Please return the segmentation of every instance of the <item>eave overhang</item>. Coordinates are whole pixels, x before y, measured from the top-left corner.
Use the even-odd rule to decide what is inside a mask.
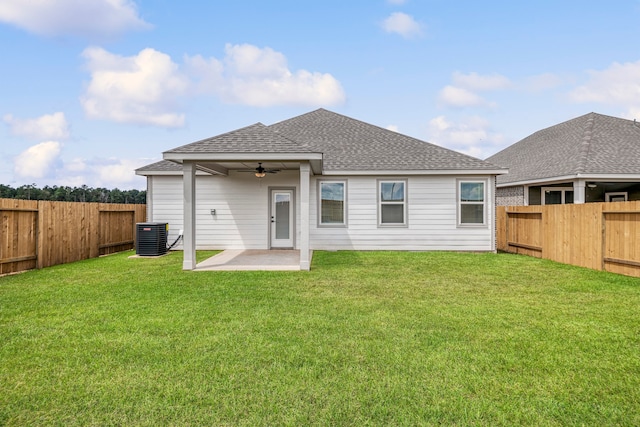
[[[538,184],[557,183],[580,179],[588,181],[597,181],[620,182],[630,181],[631,182],[640,181],[640,174],[574,174],[572,175],[566,175],[560,176],[526,180],[517,181],[505,183],[499,183],[495,186],[499,188],[519,186],[529,186]]]

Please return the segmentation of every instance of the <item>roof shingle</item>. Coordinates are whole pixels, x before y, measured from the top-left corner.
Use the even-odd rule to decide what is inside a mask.
[[[253,153],[322,153],[322,167],[324,171],[342,172],[356,172],[376,170],[385,171],[493,171],[501,169],[494,164],[414,138],[323,109],[319,109],[269,126],[259,123],[169,150],[164,154],[197,154],[236,153],[240,154]],[[149,172],[151,167],[164,168],[158,170],[169,170],[170,166],[163,163],[157,163],[137,170]]]
[[[260,123],[256,124],[179,147],[167,151],[167,153],[306,153],[311,152],[308,148],[272,131],[270,128]]]
[[[319,109],[269,126],[275,132],[308,146],[313,150],[323,152],[323,169],[332,171],[401,170],[494,170],[499,168],[488,162],[392,131],[323,109]]]
[[[498,184],[544,179],[564,176],[598,174],[640,174],[640,125],[634,121],[598,114],[593,112],[536,132],[490,157],[486,161],[509,168],[509,174],[497,177]]]

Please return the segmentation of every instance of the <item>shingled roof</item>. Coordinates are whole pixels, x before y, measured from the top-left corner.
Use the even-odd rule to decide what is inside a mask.
[[[181,173],[183,170],[183,166],[180,164],[175,162],[164,160],[159,161],[136,169],[136,172],[149,172],[172,173]]]
[[[491,163],[414,138],[323,109],[319,109],[269,126],[259,123],[169,150],[164,153],[166,158],[177,161],[190,157],[202,160],[204,155],[211,154],[211,160],[215,161],[215,154],[244,154],[259,153],[278,154],[305,155],[322,155],[322,171],[335,173],[344,172],[395,171],[444,171],[473,171],[493,173],[501,173],[500,168]],[[155,170],[165,172],[182,170],[163,161],[140,168],[137,172],[151,172]]]
[[[640,124],[634,121],[598,114],[593,112],[536,132],[487,159],[491,163],[509,168],[509,175],[498,176],[497,185],[572,176],[584,176],[606,174],[640,174]]]
[[[289,139],[284,136],[272,131],[270,128],[260,123],[259,123],[216,136],[192,143],[168,151],[165,153],[306,153],[313,152],[306,147]]]
[[[323,153],[323,170],[330,171],[406,170],[495,170],[499,168],[488,162],[392,131],[323,109],[319,109],[269,126],[271,130]]]

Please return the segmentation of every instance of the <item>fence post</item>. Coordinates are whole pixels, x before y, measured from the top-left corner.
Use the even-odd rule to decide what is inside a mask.
[[[37,203],[37,208],[36,247],[36,268],[40,270],[43,266],[44,240],[44,225],[43,202],[39,200]]]
[[[606,251],[606,216],[603,210],[600,214],[601,216],[601,240],[602,238],[601,247],[601,269],[602,271],[606,271],[605,259],[606,257],[605,253]]]

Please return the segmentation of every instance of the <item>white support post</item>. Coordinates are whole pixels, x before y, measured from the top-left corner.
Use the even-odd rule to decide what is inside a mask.
[[[300,168],[300,240],[299,244],[300,256],[300,270],[310,270],[310,224],[309,201],[310,193],[309,189],[310,185],[310,165],[307,163],[301,163]]]
[[[183,240],[183,270],[194,270],[196,266],[196,247],[195,243],[196,239],[196,218],[195,214],[196,208],[195,204],[196,202],[196,170],[195,163],[185,162],[183,164],[183,217],[184,221]]]
[[[573,182],[574,196],[574,204],[582,204],[586,203],[586,179],[578,179]]]

